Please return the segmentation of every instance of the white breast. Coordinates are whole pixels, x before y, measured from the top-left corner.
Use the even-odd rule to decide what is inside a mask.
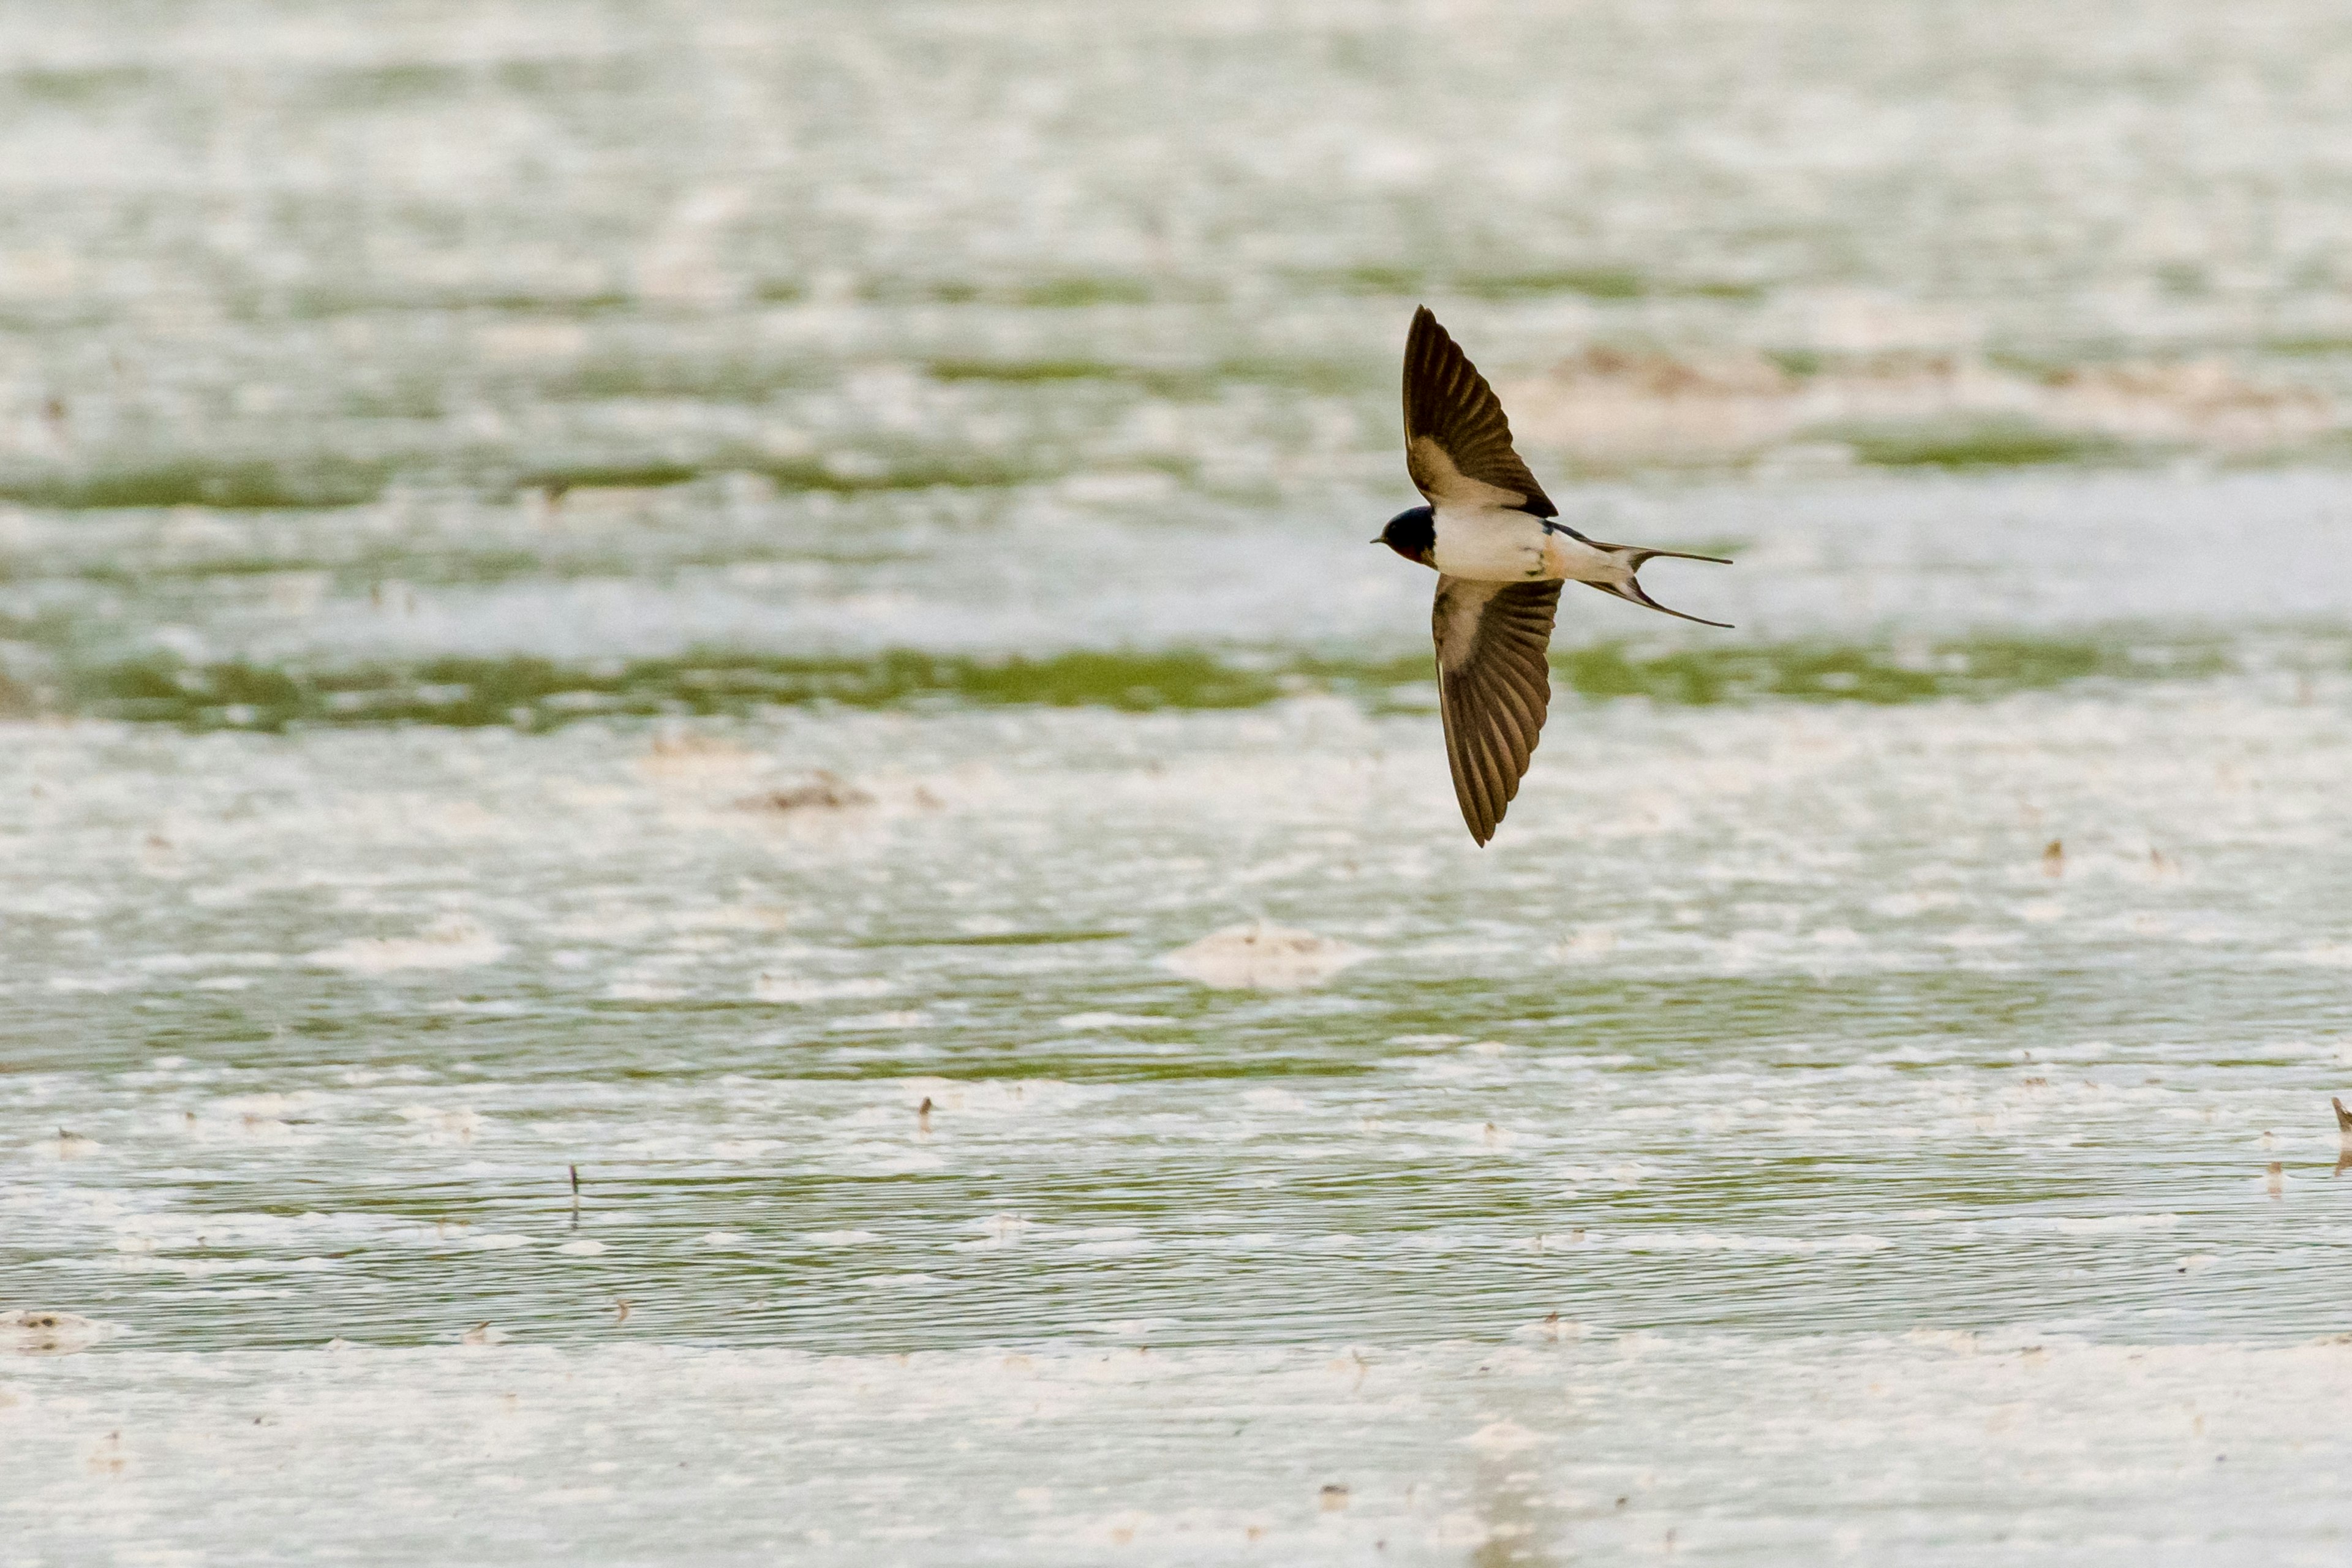
[[[1440,509],[1435,511],[1433,564],[1444,574],[1475,581],[1503,582],[1562,579],[1595,582],[1618,582],[1631,577],[1620,560],[1609,552],[1596,548],[1562,531],[1548,531],[1541,521],[1518,510],[1484,509]]]
[[[1446,575],[1475,581],[1504,582],[1539,580],[1554,575],[1546,546],[1548,536],[1539,520],[1521,511],[1492,508],[1463,509],[1441,508],[1434,511],[1432,563]]]

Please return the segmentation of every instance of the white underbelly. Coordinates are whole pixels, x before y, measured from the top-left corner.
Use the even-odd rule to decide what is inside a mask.
[[[1614,556],[1581,542],[1565,531],[1546,529],[1542,521],[1524,512],[1496,509],[1472,510],[1440,510],[1435,513],[1432,563],[1446,575],[1475,581],[1508,582],[1563,579],[1614,583],[1629,575]]]

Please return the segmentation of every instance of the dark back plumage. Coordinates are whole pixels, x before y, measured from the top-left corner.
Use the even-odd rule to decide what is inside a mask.
[[[1425,305],[1413,315],[1405,351],[1402,386],[1408,467],[1415,486],[1434,504],[1475,505],[1483,502],[1516,508],[1547,519],[1558,512],[1515,450],[1507,417],[1491,387]]]

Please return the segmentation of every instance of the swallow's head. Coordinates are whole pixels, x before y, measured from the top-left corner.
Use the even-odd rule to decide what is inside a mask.
[[[1385,544],[1408,560],[1426,565],[1430,564],[1434,538],[1433,513],[1429,506],[1422,506],[1401,512],[1388,521],[1381,536],[1370,542]]]

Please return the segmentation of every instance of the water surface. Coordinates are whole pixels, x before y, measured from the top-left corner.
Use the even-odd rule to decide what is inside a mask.
[[[83,1350],[0,1357],[7,1562],[1294,1563],[2336,1562],[2346,1532],[2346,1210],[2329,1097],[2352,1088],[2351,620],[2342,18],[2284,0],[2204,16],[2119,5],[1092,6],[651,6],[0,8],[0,1308],[73,1311],[104,1327]],[[1665,602],[1739,624],[1718,635],[1584,594],[1564,605],[1547,741],[1496,845],[1473,848],[1450,799],[1427,655],[1427,575],[1361,542],[1411,498],[1395,447],[1396,345],[1425,299],[1506,390],[1537,471],[1587,532],[1738,557],[1651,568]],[[1214,931],[1263,921],[1349,945],[1353,962],[1302,990],[1216,989],[1166,960]]]

